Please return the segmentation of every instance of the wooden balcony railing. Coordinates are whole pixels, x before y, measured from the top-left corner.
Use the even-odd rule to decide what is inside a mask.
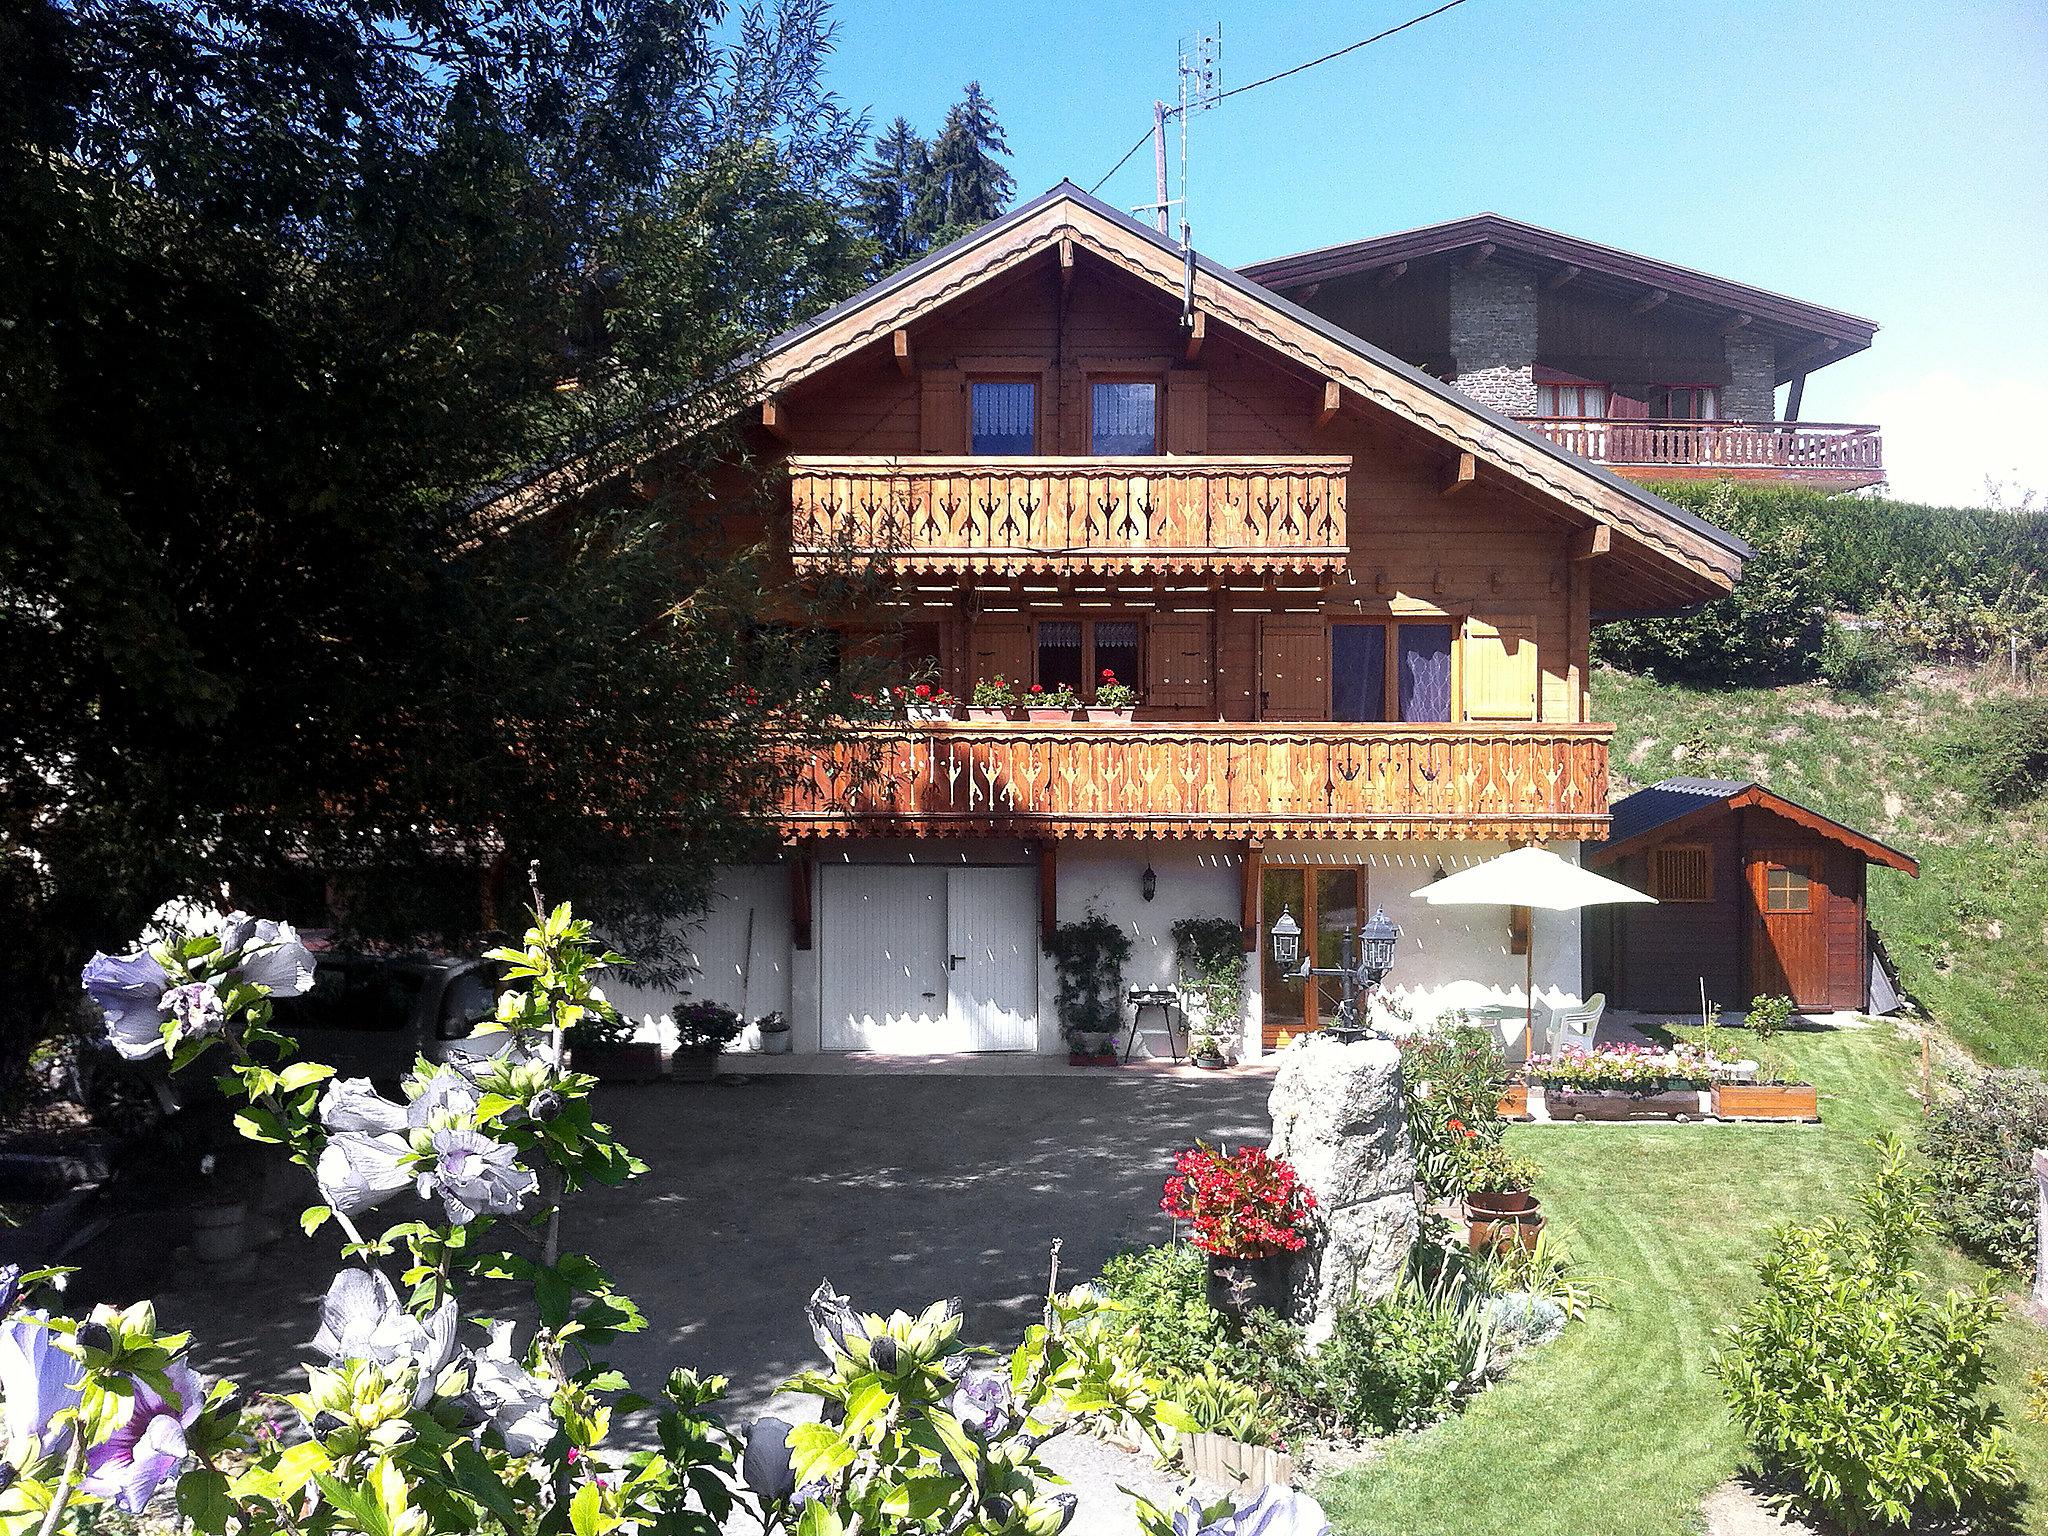
[[[1738,478],[1778,479],[1844,486],[1872,484],[1884,478],[1880,429],[1869,425],[1764,422],[1757,423],[1534,417],[1523,422],[1580,456],[1640,478],[1705,478],[1726,475]]]
[[[786,836],[987,835],[1075,837],[1473,837],[1600,838],[1606,830],[1609,725],[1113,724],[943,724],[870,727],[810,761],[785,800],[781,820]]]
[[[1342,567],[1347,556],[1346,483],[1348,457],[918,458],[793,456],[789,461],[792,487],[791,555],[799,563],[884,551],[906,572],[1068,572],[1149,573],[1334,570]]]

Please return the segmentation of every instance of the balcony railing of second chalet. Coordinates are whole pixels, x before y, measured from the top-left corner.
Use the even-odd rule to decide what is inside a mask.
[[[1475,837],[1600,838],[1606,836],[1608,745],[1613,726],[1556,724],[1152,723],[1027,724],[946,722],[867,727],[808,760],[784,800],[779,820],[789,836],[1316,837]]]
[[[1012,575],[1030,572],[1162,574],[1199,572],[1320,571],[1342,568],[1349,545],[1345,503],[1349,457],[1178,456],[1113,458],[935,457],[910,458],[793,456],[789,461],[792,503],[791,552],[798,564],[884,551],[902,571]]]
[[[1543,417],[1529,417],[1523,423],[1584,458],[1616,468],[1671,471],[1679,475],[1708,473],[1873,483],[1883,475],[1882,441],[1877,426],[1786,422],[1735,422]]]

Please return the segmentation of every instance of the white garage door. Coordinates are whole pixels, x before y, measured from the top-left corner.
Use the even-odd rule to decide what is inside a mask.
[[[821,871],[819,938],[821,953],[822,1049],[906,1053],[1029,1050],[1036,1044],[1035,872],[1025,867],[931,869],[922,867],[825,865]]]

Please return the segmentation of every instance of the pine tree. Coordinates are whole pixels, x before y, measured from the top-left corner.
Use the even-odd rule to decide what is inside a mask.
[[[877,275],[885,275],[922,253],[928,243],[919,218],[919,196],[930,176],[930,149],[905,119],[899,115],[877,139],[856,175],[854,190],[856,216],[877,246]]]
[[[937,227],[932,233],[933,242],[974,228],[1001,215],[1014,195],[1015,179],[996,157],[1011,154],[996,112],[977,81],[968,83],[963,100],[950,109],[932,151],[925,209],[927,218]]]

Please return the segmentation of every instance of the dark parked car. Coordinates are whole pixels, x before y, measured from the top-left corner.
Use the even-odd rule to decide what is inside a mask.
[[[275,1001],[273,1027],[299,1040],[301,1058],[332,1064],[341,1077],[365,1077],[388,1085],[408,1074],[418,1056],[437,1062],[478,1051],[465,1043],[477,1024],[493,1016],[500,987],[498,964],[483,959],[422,955],[394,956],[327,951],[318,955],[312,990],[301,996]]]

